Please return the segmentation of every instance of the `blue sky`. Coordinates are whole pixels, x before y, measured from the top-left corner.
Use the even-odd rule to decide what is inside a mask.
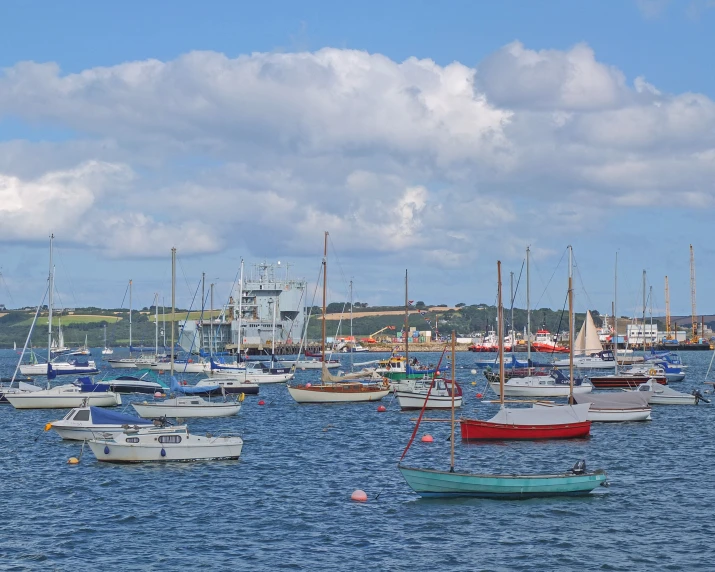
[[[701,311],[713,311],[705,286],[713,279],[709,230],[715,192],[712,181],[715,76],[710,72],[715,5],[711,0],[588,2],[261,2],[123,2],[5,2],[0,9],[0,147],[0,189],[12,189],[0,209],[0,266],[12,300],[20,305],[37,303],[46,269],[46,234],[55,231],[67,277],[57,285],[70,305],[117,305],[131,276],[139,299],[150,305],[154,291],[168,292],[168,248],[175,243],[191,284],[205,271],[228,290],[240,258],[292,260],[295,272],[312,280],[319,261],[322,230],[329,229],[346,275],[354,276],[358,296],[375,304],[399,304],[403,268],[410,268],[415,298],[444,303],[493,301],[496,257],[518,272],[527,242],[543,275],[550,277],[567,243],[574,245],[584,288],[578,302],[605,312],[611,307],[615,250],[621,252],[621,300],[637,300],[641,269],[646,268],[662,310],[663,275],[670,274],[673,312],[689,312],[688,243],[696,246]],[[561,304],[563,284],[551,283],[553,305]],[[346,287],[338,280],[330,286],[337,298]]]

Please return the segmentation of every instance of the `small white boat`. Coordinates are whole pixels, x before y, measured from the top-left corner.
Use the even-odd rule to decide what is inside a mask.
[[[112,348],[111,348],[106,347],[101,350],[102,355],[111,355],[114,353]]]
[[[238,436],[230,435],[206,436],[190,434],[186,425],[172,427],[152,427],[135,429],[131,428],[115,434],[112,438],[99,438],[88,441],[89,446],[98,461],[120,463],[190,461],[229,459],[239,459],[244,441]]]
[[[184,373],[207,373],[211,372],[211,367],[210,363],[202,360],[195,361],[191,360],[186,361],[174,361],[174,371],[179,374]],[[145,366],[152,370],[159,371],[169,371],[171,366],[170,361],[171,360],[165,359],[161,361],[155,361],[150,364]]]
[[[306,370],[322,370],[323,366],[323,362],[319,359],[301,359],[303,360],[284,361],[288,364],[295,365],[295,369]],[[340,368],[342,364],[339,360],[326,360],[325,365],[326,369],[333,369]]]
[[[52,370],[58,375],[85,374],[97,373],[98,371],[96,364],[93,360],[82,361],[78,360],[68,361],[53,360],[51,363]],[[24,375],[33,376],[45,376],[48,372],[48,364],[46,363],[24,364],[19,366],[20,372]]]
[[[121,396],[117,393],[109,391],[83,391],[83,387],[72,384],[67,384],[41,390],[21,393],[5,394],[6,399],[17,409],[40,409],[61,408],[66,409],[79,407],[84,404],[98,406],[113,406],[121,404]]]
[[[662,405],[696,405],[700,399],[696,395],[679,392],[665,385],[660,384],[651,379],[639,386],[634,392],[649,392],[649,404]]]
[[[211,387],[217,385],[224,390],[226,394],[238,394],[242,393],[246,395],[254,395],[259,393],[259,384],[246,381],[244,377],[232,375],[219,375],[209,378],[201,379],[195,384],[194,388]]]
[[[64,440],[87,440],[99,437],[107,437],[131,427],[135,428],[153,426],[155,422],[124,414],[91,406],[85,406],[72,409],[64,418],[47,424],[45,430],[54,429]]]
[[[595,422],[626,422],[645,421],[651,419],[651,409],[648,404],[649,396],[648,392],[616,393],[610,393],[604,394],[595,394],[575,395],[574,399],[578,404],[586,403],[590,404],[588,420]]]
[[[137,369],[137,358],[118,358],[112,359],[106,360],[112,368],[119,369]]]
[[[512,377],[504,382],[504,395],[516,397],[568,397],[570,393],[570,386],[569,381],[560,371],[556,370],[549,375],[534,375],[522,377]],[[588,393],[593,390],[593,385],[586,379],[574,381],[573,395]],[[490,385],[497,395],[500,395],[500,386],[497,375],[490,372],[484,372]]]
[[[452,382],[441,378],[434,379],[434,385],[430,392],[430,387],[433,381],[430,377],[426,379],[408,380],[402,384],[403,388],[395,392],[399,405],[402,410],[415,410],[424,408],[427,409],[451,409],[453,400],[451,392]],[[456,391],[454,397],[454,407],[461,407],[463,398],[461,387],[456,383]]]
[[[177,397],[154,402],[131,403],[133,407],[142,418],[170,417],[174,418],[217,417],[226,417],[236,415],[240,410],[241,404],[237,402],[211,402],[197,396]]]

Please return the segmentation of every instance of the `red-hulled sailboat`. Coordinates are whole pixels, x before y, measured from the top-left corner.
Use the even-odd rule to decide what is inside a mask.
[[[460,432],[463,440],[520,440],[561,439],[587,437],[590,432],[591,423],[588,419],[589,403],[573,405],[573,353],[571,353],[570,383],[571,391],[568,405],[545,408],[538,407],[522,408],[508,408],[504,406],[504,382],[505,378],[503,341],[502,332],[503,312],[501,284],[501,265],[498,261],[498,301],[500,346],[499,351],[500,411],[493,418],[487,421],[468,419],[460,419]],[[571,268],[569,263],[569,306],[570,324],[573,324],[573,294]],[[570,337],[573,338],[573,328],[570,327]],[[527,285],[528,283],[528,263],[527,265]],[[573,347],[572,339],[569,347]]]

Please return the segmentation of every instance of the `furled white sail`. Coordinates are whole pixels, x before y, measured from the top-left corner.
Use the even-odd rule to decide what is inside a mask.
[[[603,351],[603,350],[594,321],[589,311],[587,311],[586,317],[582,325],[574,344],[574,354],[579,354],[588,355]]]

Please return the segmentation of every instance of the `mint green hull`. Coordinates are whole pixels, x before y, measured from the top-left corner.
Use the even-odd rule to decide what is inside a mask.
[[[586,495],[606,482],[606,472],[599,470],[591,473],[579,474],[570,473],[553,475],[492,475],[422,469],[399,466],[400,471],[410,487],[419,495],[425,497],[467,497],[509,499],[521,499],[542,497]]]
[[[380,374],[391,380],[398,381],[409,379],[421,379],[426,375],[423,373],[412,373],[408,374],[404,372],[383,372]]]

